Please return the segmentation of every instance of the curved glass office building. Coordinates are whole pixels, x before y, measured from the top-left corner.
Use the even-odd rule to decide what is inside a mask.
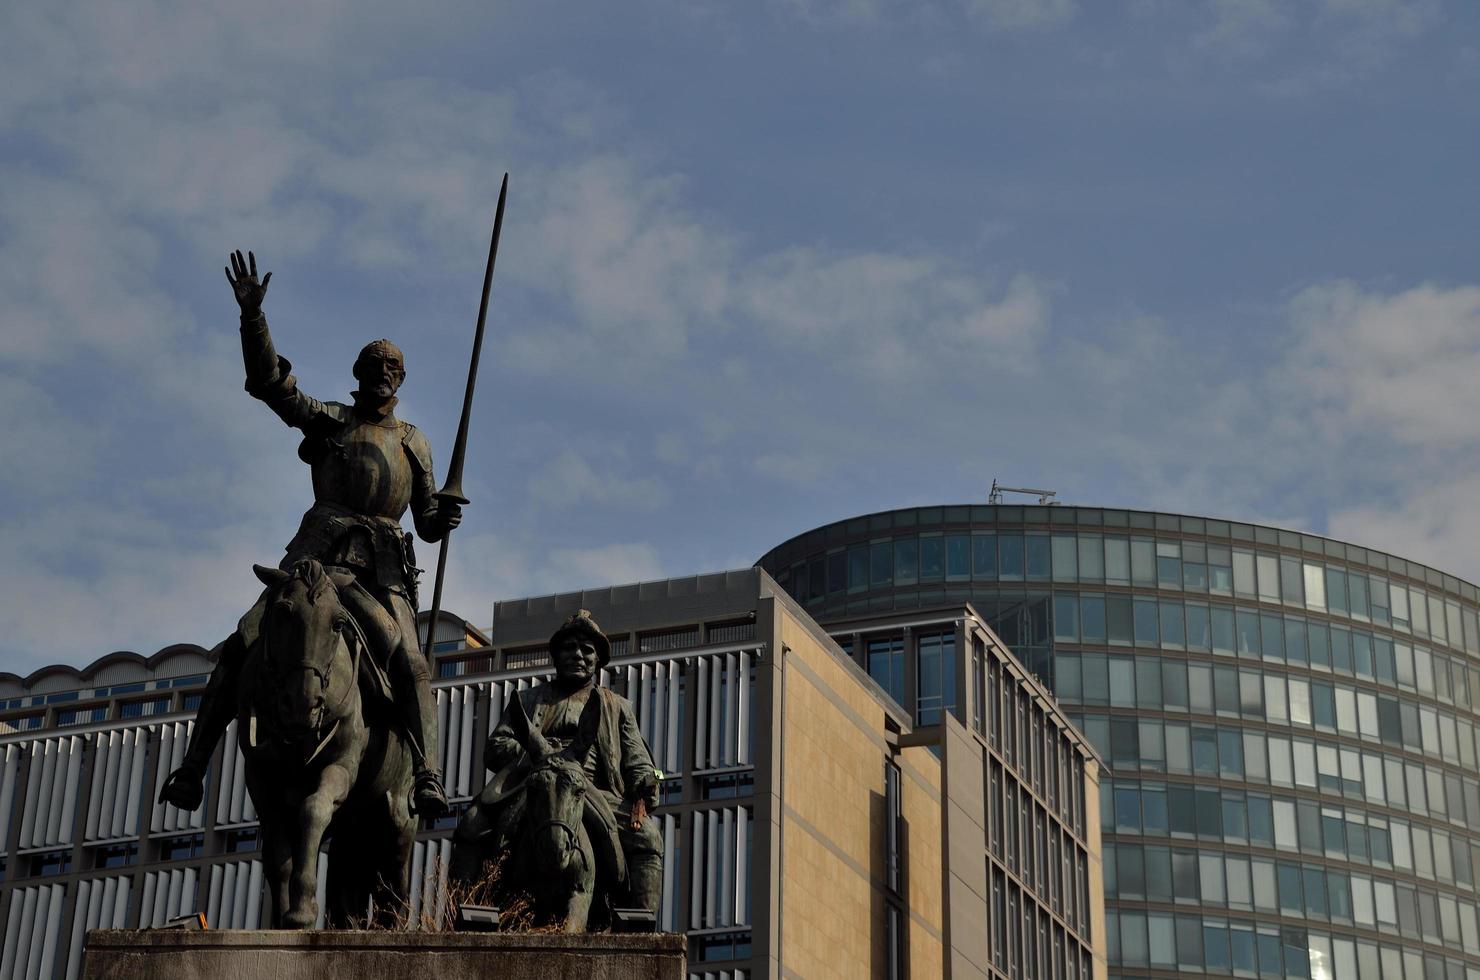
[[[1480,706],[1480,626],[1475,585],[1401,558],[1318,536],[1200,517],[1096,508],[976,505],[906,509],[853,518],[807,532],[769,551],[759,562],[914,714],[953,705],[949,684],[965,676],[932,650],[907,652],[916,675],[912,684],[891,683],[902,667],[895,646],[850,633],[849,621],[970,604],[1047,684],[1111,767],[1101,786],[1108,950],[1112,977],[1170,977],[1185,973],[1329,980],[1476,980],[1480,975],[1476,880],[1480,867],[1480,781],[1475,777]]]

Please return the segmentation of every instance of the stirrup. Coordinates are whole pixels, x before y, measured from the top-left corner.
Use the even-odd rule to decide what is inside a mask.
[[[441,779],[440,773],[433,769],[428,768],[416,774],[413,792],[413,809],[416,814],[434,820],[446,815],[451,809]]]

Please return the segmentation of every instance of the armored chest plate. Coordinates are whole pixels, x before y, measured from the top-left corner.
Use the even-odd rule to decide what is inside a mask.
[[[316,500],[338,504],[357,514],[400,520],[411,500],[414,473],[403,443],[401,425],[376,425],[353,417],[340,431],[323,457],[313,464],[312,475]]]

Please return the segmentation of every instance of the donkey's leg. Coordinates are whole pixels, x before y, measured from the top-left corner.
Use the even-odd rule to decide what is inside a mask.
[[[567,881],[572,893],[566,907],[563,929],[567,933],[586,933],[596,882],[594,851],[584,826],[578,825],[574,851],[570,856],[569,864],[566,870]]]
[[[341,764],[328,764],[320,775],[318,786],[303,801],[297,815],[296,825],[292,829],[292,872],[289,884],[289,908],[282,927],[292,929],[313,928],[317,917],[317,873],[320,847],[326,830],[336,810],[344,800],[353,782],[353,777]],[[349,861],[357,858],[346,856]]]

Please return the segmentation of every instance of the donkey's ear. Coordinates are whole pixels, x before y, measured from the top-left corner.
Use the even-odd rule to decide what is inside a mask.
[[[523,745],[527,745],[531,730],[531,723],[523,704],[519,692],[515,691],[511,694],[508,707],[505,713],[507,717],[509,726],[517,740]]]
[[[274,568],[266,567],[254,564],[253,571],[257,578],[269,589],[280,585],[290,577],[290,573]]]

